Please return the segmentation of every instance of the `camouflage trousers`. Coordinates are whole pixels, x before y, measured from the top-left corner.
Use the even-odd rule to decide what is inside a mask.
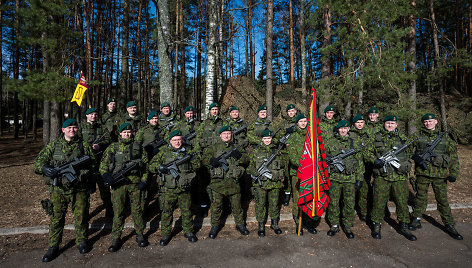
[[[188,191],[177,193],[167,190],[165,190],[164,195],[164,205],[162,209],[161,224],[161,235],[170,235],[172,230],[173,214],[177,204],[180,209],[182,221],[182,227],[185,234],[193,232],[193,225],[191,209],[191,196],[190,191]]]
[[[211,210],[211,227],[215,227],[220,225],[223,209],[223,200],[225,195],[216,192],[209,189],[211,201],[210,212]],[[241,193],[236,193],[238,194],[228,195],[232,211],[236,225],[243,225],[244,223],[243,216],[243,212],[241,204]]]
[[[286,193],[291,193],[292,191],[292,187],[291,183],[290,176],[286,176],[284,179],[283,186],[283,192]]]
[[[67,191],[67,193],[63,190],[57,187],[50,186],[50,198],[53,205],[53,214],[50,218],[49,235],[49,247],[58,246],[62,242],[62,238],[66,215],[69,203],[71,204],[71,208],[74,216],[74,226],[76,238],[76,244],[84,242],[87,240],[88,221],[89,201],[89,197],[85,191],[73,192]]]
[[[141,200],[142,200],[141,191],[138,189],[136,184],[126,184],[118,187],[112,190],[111,195],[113,206],[114,215],[113,219],[112,232],[112,238],[115,239],[120,238],[121,236],[125,221],[125,206],[127,198],[129,198],[131,208],[131,212],[134,224],[134,227],[137,234],[143,234],[144,228],[144,222],[142,213]]]
[[[355,205],[355,192],[354,183],[349,182],[345,182],[331,181],[331,185],[329,189],[329,193],[330,201],[328,206],[327,215],[327,219],[331,227],[332,226],[340,224],[341,200],[343,205],[342,212],[342,222],[344,227],[351,227],[353,226],[355,211],[354,207]]]
[[[384,211],[390,196],[390,192],[392,191],[394,200],[396,207],[396,212],[398,221],[406,223],[410,223],[409,212],[407,203],[409,193],[407,180],[395,181],[387,181],[381,177],[375,177],[373,185],[373,204],[372,215],[371,219],[373,222],[380,223],[382,222],[385,214]]]
[[[103,181],[103,178],[98,174],[94,176],[96,183],[98,187],[100,196],[104,206],[107,208],[112,207],[111,196],[110,187],[105,185]]]
[[[300,184],[299,180],[297,176],[293,176],[291,177],[292,193],[292,214],[296,224],[298,225],[300,213],[300,209],[298,206],[299,192]]]
[[[429,185],[431,184],[435,197],[437,204],[437,208],[444,224],[454,225],[454,221],[447,197],[447,183],[444,179],[427,177],[425,176],[417,176],[416,180],[417,186],[417,191],[416,196],[414,202],[414,207],[412,216],[420,218],[426,210],[427,204],[427,196]]]
[[[267,214],[267,202],[268,204],[268,211],[271,219],[278,219],[280,215],[279,199],[280,195],[280,188],[270,189],[263,189],[260,187],[253,187],[253,192],[255,200],[255,208],[256,218],[258,222],[265,222]]]
[[[365,162],[366,167],[366,171],[364,174],[364,178],[362,186],[359,190],[358,193],[358,202],[359,212],[361,216],[367,217],[370,212],[372,208],[372,197],[373,193],[372,180],[372,172],[371,165],[366,164]]]

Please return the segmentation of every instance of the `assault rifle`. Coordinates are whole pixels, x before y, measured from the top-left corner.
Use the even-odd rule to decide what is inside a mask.
[[[427,145],[429,145],[424,152],[425,153],[420,154],[416,153],[412,158],[414,160],[415,164],[422,168],[424,170],[426,170],[431,159],[431,157],[435,157],[438,155],[437,154],[433,152],[433,151],[439,143],[440,143],[444,136],[447,132],[444,132],[430,144]]]
[[[330,173],[330,168],[328,167],[332,166],[336,167],[337,170],[342,173],[345,169],[345,165],[343,160],[348,157],[358,152],[359,150],[360,149],[355,149],[353,148],[347,151],[342,150],[341,153],[340,153],[333,157],[330,157],[327,159],[328,169]],[[363,147],[362,145],[361,148]]]
[[[76,157],[70,161],[67,162],[54,168],[55,171],[57,175],[54,177],[53,182],[53,186],[57,186],[58,180],[60,178],[63,176],[67,178],[67,179],[70,183],[74,183],[77,174],[76,169],[88,163],[91,159],[89,155],[82,155],[84,156]]]
[[[235,154],[238,149],[244,145],[240,145],[232,148],[231,149],[224,152],[219,156],[215,159],[215,160],[219,162],[225,172],[227,172],[229,169],[227,161],[227,157],[228,158],[234,154]],[[209,168],[212,169],[216,168],[210,162]]]
[[[169,174],[169,173],[174,177],[172,178],[177,179],[181,176],[177,173],[181,171],[177,168],[182,164],[187,162],[188,161],[193,158],[194,154],[188,154],[183,157],[179,159],[177,159],[167,164],[163,165],[160,166],[158,170],[159,170],[159,174],[161,175],[163,183],[165,180],[165,174]]]
[[[236,136],[246,130],[247,126],[242,126],[238,128],[233,131],[233,136]]]
[[[98,144],[105,136],[108,132],[106,130],[101,136],[94,140],[91,144],[93,147],[93,144]],[[103,153],[104,152],[103,148],[99,148],[99,151],[94,154],[94,156],[97,156]]]
[[[142,161],[142,159],[136,159],[138,160],[133,160],[128,163],[121,169],[117,172],[111,175],[111,180],[104,180],[104,184],[107,186],[112,186],[117,184],[125,180],[126,180],[125,175],[129,172],[137,168]]]
[[[165,140],[160,138],[161,137],[157,137],[150,142],[144,146],[144,148],[151,158],[155,155],[156,155],[160,147],[167,143],[166,142]],[[153,143],[157,141],[157,142],[154,146]]]
[[[398,148],[397,147],[393,147],[392,149],[382,156],[379,159],[384,163],[382,168],[385,173],[388,172],[386,168],[387,164],[399,169],[401,165],[399,160],[396,156],[403,151],[413,143],[416,139],[413,140],[409,142],[410,143],[405,144]]]
[[[182,138],[183,143],[188,144],[189,144],[190,140],[194,139],[196,137],[197,133],[198,132],[194,131],[186,135]]]

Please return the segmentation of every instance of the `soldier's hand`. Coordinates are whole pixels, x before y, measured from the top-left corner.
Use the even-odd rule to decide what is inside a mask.
[[[104,184],[108,186],[112,186],[113,184],[113,177],[111,173],[104,173],[102,176],[102,178],[104,182]]]
[[[231,156],[232,154],[232,157],[236,159],[240,159],[242,156],[241,152],[237,149],[235,149],[234,151],[233,149]]]
[[[57,170],[53,167],[48,165],[43,165],[42,168],[42,173],[46,176],[51,178],[56,176],[58,174]]]
[[[147,183],[146,181],[142,181],[138,184],[138,188],[139,190],[143,190],[147,188]]]
[[[452,183],[456,181],[456,177],[449,176],[445,179],[448,181]]]
[[[290,134],[295,132],[295,129],[292,127],[288,127],[290,128],[286,128],[285,131],[286,134]]]
[[[360,181],[356,181],[354,186],[356,191],[359,191],[361,189],[363,182],[359,180]]]
[[[218,161],[219,160],[215,158],[211,158],[210,161],[210,165],[214,168],[220,167],[221,165],[222,164]]]
[[[378,158],[374,160],[373,166],[376,168],[382,168],[385,164],[386,163],[382,160]]]
[[[160,165],[158,170],[160,174],[169,174],[169,170],[166,166],[162,165]]]
[[[92,147],[93,150],[98,151],[100,148],[101,147],[97,144],[93,144]]]

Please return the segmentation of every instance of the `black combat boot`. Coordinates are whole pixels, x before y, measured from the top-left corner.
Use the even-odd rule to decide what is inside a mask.
[[[422,227],[420,220],[420,218],[414,217],[416,218],[412,218],[410,223],[408,227],[409,230],[414,230],[421,229]]]
[[[307,224],[309,225],[303,225],[303,229],[304,227],[309,233],[313,234],[317,234],[317,231],[315,227],[311,226],[311,224]]]
[[[290,201],[291,193],[285,193],[283,204],[284,206],[288,206]]]
[[[197,242],[198,239],[197,238],[192,232],[191,232],[184,234],[184,237],[188,239],[188,241],[192,243]]]
[[[261,222],[258,222],[258,236],[260,237],[264,237],[265,235],[265,223]]]
[[[381,223],[377,223],[373,222],[372,230],[371,232],[371,236],[376,239],[381,239]]]
[[[89,252],[90,250],[90,249],[87,244],[86,242],[81,242],[83,243],[79,243],[79,245],[77,247],[80,254],[85,254]]]
[[[149,243],[146,238],[145,238],[143,234],[137,234],[136,237],[136,241],[139,247],[145,247],[149,245]]]
[[[344,227],[343,230],[345,234],[348,239],[353,239],[355,237],[350,227]]]
[[[109,252],[115,252],[119,250],[121,246],[121,239],[119,238],[112,240],[112,244],[108,249]]]
[[[160,245],[163,246],[167,246],[168,244],[171,240],[171,236],[169,235],[163,235],[160,241]]]
[[[449,235],[455,239],[459,240],[463,240],[463,236],[458,233],[454,226],[455,225],[447,224],[444,226],[446,227],[446,231]]]
[[[332,225],[327,233],[328,236],[335,236],[336,233],[340,231],[339,227],[337,226],[339,225],[333,225],[333,227]]]
[[[212,226],[210,231],[209,234],[209,238],[214,239],[215,239],[218,233],[219,229],[219,227],[217,226]]]
[[[413,235],[410,231],[408,227],[408,224],[403,222],[400,222],[400,231],[402,235],[406,238],[411,241],[415,241],[417,240],[416,236]]]
[[[45,254],[42,259],[43,262],[49,262],[55,259],[59,254],[59,247],[57,246],[52,246],[54,247],[50,247]]]
[[[271,225],[270,227],[273,231],[274,229],[275,234],[279,235],[280,233],[281,235],[282,231],[278,226],[278,222],[279,220],[278,218],[276,219],[271,219]]]
[[[366,215],[360,214],[358,216],[360,221],[365,222],[366,222],[367,218]]]
[[[238,225],[236,226],[236,230],[237,230],[243,235],[249,235],[249,231],[247,229],[245,225]]]
[[[295,232],[298,236],[298,230],[299,232],[298,227],[300,225],[296,224],[296,228]],[[300,236],[304,235],[303,234],[303,226],[300,230]]]

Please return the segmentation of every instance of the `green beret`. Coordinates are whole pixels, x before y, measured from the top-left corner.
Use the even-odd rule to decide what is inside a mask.
[[[392,121],[397,122],[397,116],[393,115],[390,115],[386,116],[383,120],[383,122]]]
[[[240,111],[238,110],[240,109],[236,106],[231,106],[229,110],[229,112],[236,110]]]
[[[220,133],[227,131],[232,131],[232,130],[231,126],[226,125],[226,126],[221,127],[218,132],[218,134],[222,134]]]
[[[87,109],[85,114],[87,115],[97,111],[97,108],[91,107],[93,108],[89,108],[88,111]]]
[[[266,105],[262,105],[258,108],[257,112],[259,112],[263,110],[267,110],[267,109]]]
[[[260,135],[261,139],[263,137],[272,137],[273,133],[271,130],[267,129],[265,129]]]
[[[172,131],[169,135],[169,140],[176,136],[182,136],[182,135],[181,131],[177,129],[177,130]]]
[[[435,115],[431,113],[426,113],[428,114],[423,115],[421,119],[421,121],[424,121],[430,119],[436,119]]]
[[[378,109],[375,107],[373,107],[368,110],[368,114],[373,113],[379,113]]]
[[[169,102],[165,102],[161,104],[160,109],[163,109],[165,107],[169,107],[170,109],[170,103]]]
[[[120,133],[125,130],[132,130],[132,126],[131,124],[126,122],[127,123],[124,123],[120,126],[119,131]]]
[[[337,125],[336,124],[336,129],[338,129],[342,127],[348,127],[350,126],[349,121],[342,119],[344,120],[339,121]]]
[[[193,111],[192,112],[194,111],[194,107],[192,106],[188,106],[184,109],[184,113],[185,113],[189,111]]]
[[[73,125],[77,126],[78,124],[76,120],[76,119],[71,118],[66,120],[65,120],[62,125],[62,128],[67,128],[69,126]]]
[[[129,101],[126,106],[126,108],[133,107],[131,106],[136,106],[136,103],[133,101]]]
[[[215,107],[218,108],[218,104],[215,102],[214,102],[210,104],[209,109],[209,110]]]
[[[358,114],[355,116],[354,117],[352,120],[352,123],[354,123],[360,120],[364,120],[363,116],[361,115],[363,114]]]
[[[298,114],[295,119],[295,123],[298,123],[299,120],[304,118],[308,118],[304,115],[306,114],[300,113],[302,114]]]
[[[153,111],[149,112],[147,119],[150,120],[154,117],[157,116],[157,112],[155,110],[151,110]]]
[[[292,110],[290,109],[295,109],[295,105],[293,104],[289,104],[288,106],[287,104],[286,111]]]
[[[335,112],[335,110],[333,106],[329,105],[324,109],[324,113],[327,113],[325,112],[331,111]]]
[[[116,99],[114,98],[111,98],[107,99],[106,103],[108,104],[112,102],[116,102]]]

